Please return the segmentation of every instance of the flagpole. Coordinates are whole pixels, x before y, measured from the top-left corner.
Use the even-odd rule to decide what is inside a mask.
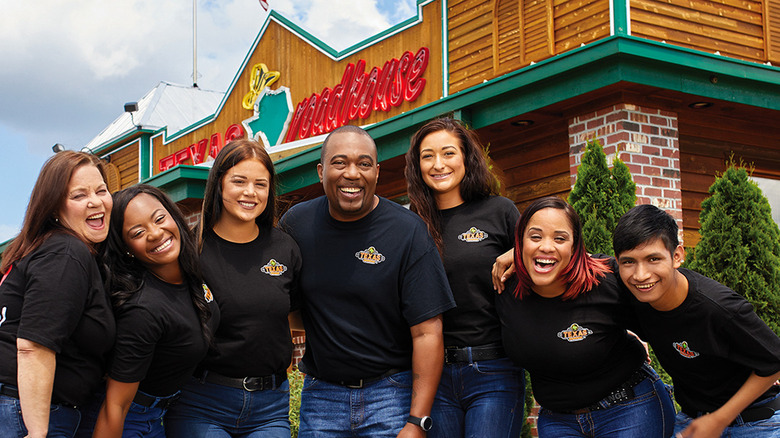
[[[198,87],[197,82],[197,0],[193,0],[193,87],[196,88]]]

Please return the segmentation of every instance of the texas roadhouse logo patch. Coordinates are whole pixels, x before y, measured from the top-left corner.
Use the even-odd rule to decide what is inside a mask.
[[[487,233],[475,227],[471,227],[469,230],[459,235],[458,238],[460,240],[468,243],[472,243],[479,242],[486,239],[489,235]]]
[[[283,264],[278,262],[274,259],[270,259],[268,263],[261,267],[261,272],[271,276],[276,277],[281,276],[285,271],[286,273],[287,267]]]
[[[575,342],[583,340],[594,332],[590,329],[583,327],[576,323],[572,323],[570,327],[557,333],[558,337],[569,342]]]
[[[681,342],[674,342],[673,345],[674,349],[682,356],[685,358],[692,359],[700,355],[699,353],[694,351],[690,349],[686,340]]]
[[[372,246],[364,250],[356,252],[355,256],[364,263],[369,264],[375,265],[380,263],[385,260],[385,256],[379,252]]]
[[[211,303],[213,300],[213,295],[208,286],[204,283],[203,282],[202,286],[204,293],[204,298],[207,303]]]

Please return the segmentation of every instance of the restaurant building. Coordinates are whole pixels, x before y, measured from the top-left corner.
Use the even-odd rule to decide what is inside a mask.
[[[339,52],[272,10],[225,94],[163,83],[139,101],[139,111],[123,114],[86,146],[110,162],[113,190],[143,181],[162,188],[197,219],[210,161],[230,139],[246,135],[264,142],[279,173],[281,199],[288,205],[323,194],[316,172],[321,143],[327,133],[344,124],[363,125],[376,141],[381,167],[377,194],[403,202],[407,190],[402,170],[410,136],[425,122],[442,114],[461,119],[478,131],[502,180],[502,192],[522,209],[528,202],[546,195],[566,196],[573,186],[580,158],[587,140],[599,139],[610,161],[617,153],[628,165],[637,184],[638,202],[659,205],[677,218],[687,247],[698,241],[700,203],[730,157],[755,165],[754,173],[777,212],[780,206],[771,186],[780,180],[780,67],[780,0],[418,0],[416,16]]]

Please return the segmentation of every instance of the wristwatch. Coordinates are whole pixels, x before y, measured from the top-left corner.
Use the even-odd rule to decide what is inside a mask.
[[[433,423],[431,417],[429,416],[418,417],[410,415],[407,420],[407,422],[418,426],[424,431],[429,431],[432,427]]]

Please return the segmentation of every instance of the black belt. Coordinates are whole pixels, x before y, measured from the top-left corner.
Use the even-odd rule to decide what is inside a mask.
[[[205,371],[203,378],[206,382],[244,390],[252,392],[253,391],[275,389],[279,388],[287,378],[286,371],[267,376],[257,377],[251,377],[235,378],[226,376],[210,371]]]
[[[394,368],[387,371],[379,375],[360,379],[331,380],[325,379],[320,379],[322,380],[352,389],[361,389],[369,384],[377,381],[389,376],[402,372],[407,370]]]
[[[775,398],[772,400],[759,406],[749,407],[744,410],[739,414],[738,418],[741,418],[743,422],[748,423],[767,419],[773,416],[777,410],[780,410],[780,398]],[[682,411],[691,418],[696,418],[706,414],[706,412],[693,415],[691,413]],[[737,420],[735,419],[729,426],[733,426],[737,425]]]
[[[142,406],[152,408],[152,407],[161,409],[166,410],[177,401],[180,397],[180,393],[176,392],[178,393],[168,397],[156,397],[137,391],[133,401],[135,403]]]
[[[593,411],[606,409],[616,403],[630,400],[634,398],[634,387],[643,381],[649,376],[642,366],[637,370],[622,384],[610,392],[606,397],[591,405],[584,408],[566,412],[563,413],[580,414],[584,414]]]
[[[744,422],[748,423],[767,419],[773,416],[777,410],[780,410],[780,398],[774,398],[774,399],[762,405],[753,407],[749,407],[742,411],[739,415]]]
[[[19,393],[17,388],[12,386],[6,385],[2,385],[0,388],[0,395],[11,397],[19,400]],[[64,402],[52,402],[52,404],[67,407],[74,409],[78,409],[78,407],[74,405]]]
[[[481,346],[479,347],[449,347],[445,348],[445,353],[444,358],[446,364],[461,363],[467,363],[475,361],[496,359],[506,357],[503,347],[499,346]],[[469,357],[469,348],[471,351],[471,357]]]

